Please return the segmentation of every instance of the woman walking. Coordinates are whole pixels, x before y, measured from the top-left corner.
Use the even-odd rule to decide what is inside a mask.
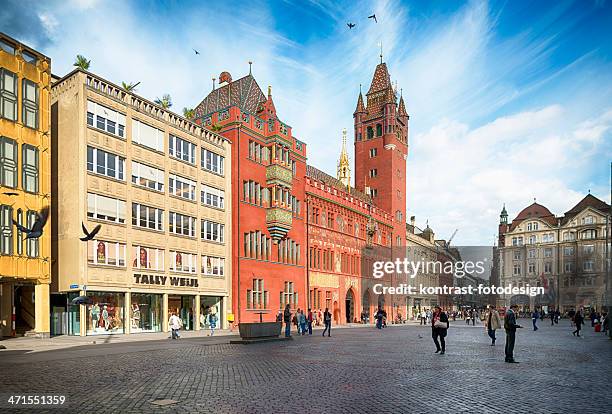
[[[434,312],[432,316],[432,337],[437,349],[435,353],[440,352],[441,356],[445,354],[445,338],[447,334],[447,330],[449,326],[448,316],[441,309],[439,305],[434,308]]]
[[[325,308],[325,311],[323,315],[324,324],[325,328],[323,332],[322,336],[325,336],[326,331],[327,332],[329,338],[331,335],[331,314],[328,310],[328,308]]]
[[[572,332],[574,336],[576,336],[580,337],[580,333],[581,327],[584,321],[584,320],[581,309],[575,313],[574,318],[574,322],[576,329],[576,330]]]

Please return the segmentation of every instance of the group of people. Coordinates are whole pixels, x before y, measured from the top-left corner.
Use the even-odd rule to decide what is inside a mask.
[[[207,308],[207,310],[201,314],[200,321],[201,327],[209,326],[210,330],[209,336],[213,336],[217,325],[218,318],[215,312]],[[168,323],[168,325],[171,331],[171,339],[180,339],[180,330],[183,326],[183,320],[179,316],[179,312],[172,311]]]
[[[323,332],[323,337],[327,333],[328,337],[331,336],[331,322],[332,316],[327,307],[321,315],[320,310],[318,315],[309,308],[305,315],[304,310],[298,308],[295,314],[292,316],[290,304],[285,305],[284,313],[279,311],[277,318],[277,322],[285,322],[285,337],[291,337],[291,324],[296,325],[298,335],[312,334],[313,323],[318,324],[318,321],[322,320],[324,324],[325,328]]]

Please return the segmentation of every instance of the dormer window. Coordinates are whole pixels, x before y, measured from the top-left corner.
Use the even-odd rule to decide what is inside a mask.
[[[582,219],[582,224],[593,224],[594,222],[594,217],[590,215],[583,218]]]

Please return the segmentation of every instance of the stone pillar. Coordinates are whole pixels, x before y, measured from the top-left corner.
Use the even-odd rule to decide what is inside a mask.
[[[169,328],[168,321],[169,321],[168,308],[168,294],[164,292],[162,302],[162,331],[164,332],[168,332]]]
[[[87,324],[88,324],[87,317],[87,310],[86,305],[82,304],[79,306],[80,316],[80,336],[86,336]],[[84,296],[86,295],[86,291],[82,290],[79,292],[79,296]]]
[[[200,329],[200,295],[196,294],[195,298],[194,311],[195,314],[193,319],[194,321],[194,331],[199,331]]]
[[[13,302],[14,288],[12,283],[8,282],[3,282],[5,283],[0,283],[0,335],[5,336],[10,336],[12,331],[12,314]]]
[[[124,332],[125,334],[129,334],[131,333],[132,311],[131,299],[131,295],[129,291],[127,291],[126,293],[125,291],[124,308]]]
[[[36,335],[43,338],[48,338],[51,334],[51,317],[49,309],[50,309],[49,285],[48,283],[37,283],[34,287],[34,311]]]

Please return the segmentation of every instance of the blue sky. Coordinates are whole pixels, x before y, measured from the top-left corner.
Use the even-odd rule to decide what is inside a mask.
[[[253,72],[262,88],[271,85],[279,117],[292,126],[296,136],[309,144],[309,163],[333,174],[341,144],[341,128],[352,129],[352,116],[360,84],[367,88],[378,59],[380,41],[393,79],[402,90],[410,116],[409,153],[407,173],[408,216],[415,215],[420,227],[428,220],[439,238],[447,238],[457,228],[456,244],[492,243],[500,209],[505,202],[511,218],[535,199],[558,215],[568,210],[589,191],[609,202],[609,166],[612,150],[612,2],[601,0],[520,2],[388,1],[373,2],[283,1],[274,2],[132,1],[76,0],[57,1],[7,0],[0,12],[0,29],[51,56],[53,73],[62,75],[70,71],[77,52],[92,59],[92,71],[114,82],[141,82],[137,93],[152,99],[170,92],[177,113],[185,106],[193,107],[211,90],[212,78],[227,69],[236,78],[248,73],[248,60],[253,60]],[[378,24],[366,18],[376,12]],[[357,24],[349,31],[347,21]],[[201,51],[197,57],[191,48]]]

